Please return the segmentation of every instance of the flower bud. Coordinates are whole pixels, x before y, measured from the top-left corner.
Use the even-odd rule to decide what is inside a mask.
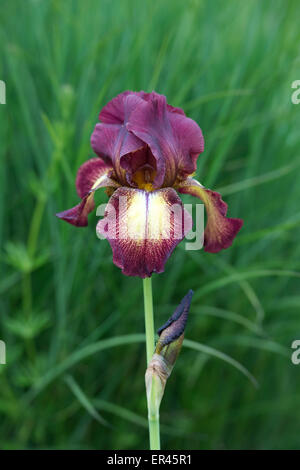
[[[164,392],[165,387],[167,380],[171,373],[181,348],[184,337],[184,331],[192,298],[193,293],[191,289],[183,299],[173,314],[163,326],[158,331],[159,339],[156,345],[155,351],[146,371],[145,377],[149,414],[154,415],[158,413],[159,408]]]

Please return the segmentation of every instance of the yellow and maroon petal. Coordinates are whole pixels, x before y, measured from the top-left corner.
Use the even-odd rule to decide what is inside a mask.
[[[87,216],[95,207],[93,194],[89,194],[84,197],[80,203],[70,209],[61,212],[56,214],[57,217],[75,226],[79,227],[88,226],[88,220]]]
[[[56,216],[75,226],[88,226],[88,214],[95,208],[94,199],[94,191],[102,187],[112,186],[113,187],[119,187],[118,183],[109,175],[112,173],[112,166],[107,164],[101,158],[92,158],[81,165],[77,173],[76,182],[76,186],[77,192],[82,201],[74,207],[65,211],[56,214]]]
[[[200,198],[203,202],[205,206],[207,214],[207,221],[204,233],[204,250],[213,253],[219,252],[221,249],[225,249],[231,246],[235,237],[243,224],[243,220],[236,218],[227,218],[227,204],[221,199],[221,195],[218,193],[205,188],[197,181],[191,178],[188,178],[177,188],[180,193],[188,194]]]
[[[76,178],[76,187],[78,195],[82,199],[87,195],[94,186],[100,183],[105,178],[107,178],[108,174],[113,170],[112,166],[106,163],[100,158],[95,157],[88,160],[81,165],[78,170]]]
[[[154,272],[163,272],[165,263],[174,249],[192,227],[192,220],[190,214],[183,209],[182,203],[174,189],[166,188],[150,192],[138,189],[121,187],[116,190],[111,197],[107,206],[104,218],[97,223],[97,233],[109,240],[113,253],[113,260],[116,265],[121,268],[124,274],[130,276],[149,277]]]

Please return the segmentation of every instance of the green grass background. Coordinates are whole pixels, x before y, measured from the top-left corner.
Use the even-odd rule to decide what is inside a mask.
[[[74,183],[77,167],[93,154],[88,141],[102,106],[116,94],[127,89],[163,92],[171,104],[181,107],[202,127],[207,145],[199,160],[197,177],[205,186],[220,190],[229,207],[229,215],[244,218],[244,227],[231,248],[218,254],[184,250],[181,243],[166,265],[165,273],[153,276],[156,328],[163,324],[190,287],[195,293],[186,332],[187,340],[167,386],[161,409],[162,446],[166,449],[281,449],[300,448],[300,368],[291,363],[291,342],[300,338],[299,156],[300,106],[291,104],[291,82],[300,78],[299,29],[299,1],[182,0],[150,1],[126,0],[99,1],[1,0],[0,51],[0,78],[7,83],[7,105],[0,105],[0,218],[1,264],[0,338],[7,343],[7,365],[0,365],[0,448],[147,449],[148,441],[144,384],[145,360],[144,327],[141,279],[124,277],[112,261],[109,243],[95,238],[96,214],[90,216],[89,228],[77,229],[55,218],[54,213],[78,203]],[[107,200],[104,192],[96,196],[99,203]]]

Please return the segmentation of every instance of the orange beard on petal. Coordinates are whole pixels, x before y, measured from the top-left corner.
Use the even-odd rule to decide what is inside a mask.
[[[147,165],[146,164],[143,168],[135,172],[132,178],[134,183],[136,183],[138,188],[150,192],[154,190],[155,189],[153,186],[153,182],[155,178],[156,172],[153,168]]]

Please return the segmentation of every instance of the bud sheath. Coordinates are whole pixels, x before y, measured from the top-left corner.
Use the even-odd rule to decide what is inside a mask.
[[[159,339],[154,353],[146,371],[145,378],[148,405],[149,421],[158,419],[160,406],[167,380],[171,373],[174,366],[182,345],[184,337],[184,331],[193,294],[191,289],[183,299],[167,322],[158,330]]]

